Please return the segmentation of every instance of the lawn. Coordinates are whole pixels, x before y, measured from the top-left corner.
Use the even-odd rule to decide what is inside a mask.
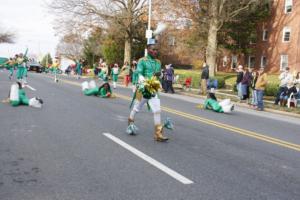
[[[184,82],[184,80],[188,77],[192,77],[192,88],[199,88],[200,78],[201,74],[201,70],[187,70],[175,69],[175,75],[179,75],[180,79],[179,77],[180,82]],[[235,80],[236,78],[236,73],[231,73],[217,72],[216,75],[217,78],[224,78],[225,82],[227,85],[226,80],[230,79]]]
[[[279,84],[278,75],[274,74],[270,74],[272,75],[268,75],[268,83],[271,84]],[[236,76],[226,79],[225,80],[225,84],[228,85],[233,86],[235,84],[236,80]]]

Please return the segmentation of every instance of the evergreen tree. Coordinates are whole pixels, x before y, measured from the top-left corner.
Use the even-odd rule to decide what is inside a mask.
[[[46,54],[43,58],[41,62],[41,65],[45,67],[48,67],[49,63],[51,65],[53,63],[52,58],[49,52],[48,54]]]
[[[251,43],[255,43],[257,39],[257,28],[259,24],[263,21],[270,15],[269,8],[267,5],[261,5],[249,12],[243,12],[239,14],[236,18],[236,20],[225,23],[221,29],[218,34],[218,45],[237,53],[242,53],[246,55],[252,54],[254,50],[251,46]]]
[[[103,44],[101,44],[103,37],[102,29],[98,28],[96,30],[92,32],[92,33],[88,38],[88,39],[84,41],[83,56],[85,58],[83,59],[87,61],[87,65],[91,67],[93,67],[95,62],[96,64],[100,57],[102,57],[101,46]]]

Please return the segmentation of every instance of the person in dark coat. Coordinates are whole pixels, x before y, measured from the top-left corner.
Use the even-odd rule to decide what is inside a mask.
[[[243,97],[242,100],[247,100],[249,97],[249,87],[251,83],[251,78],[252,78],[251,74],[248,69],[249,68],[245,68],[244,72],[243,73],[243,77],[241,81],[241,88]]]
[[[239,65],[237,71],[236,87],[237,88],[238,96],[241,100],[243,98],[242,91],[242,85],[241,80],[242,82],[244,72],[243,71],[243,66],[241,65]]]
[[[205,63],[204,62],[202,71],[201,76],[201,91],[203,95],[206,95],[207,91],[207,81],[209,78],[209,66]]]
[[[165,91],[166,93],[170,91],[172,92],[170,93],[175,93],[173,87],[174,74],[174,70],[172,66],[172,64],[168,64],[170,65],[166,65],[166,68],[164,74],[165,78],[164,76],[165,80]]]

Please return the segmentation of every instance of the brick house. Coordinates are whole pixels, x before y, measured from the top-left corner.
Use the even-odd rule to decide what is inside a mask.
[[[272,8],[272,14],[269,21],[263,24],[260,28],[261,38],[260,36],[260,41],[257,45],[257,50],[258,62],[260,66],[265,66],[269,71],[273,72],[277,72],[281,69],[286,67],[290,67],[292,71],[300,71],[300,1],[294,0],[274,0]]]
[[[182,19],[177,19],[171,22],[169,22],[167,31],[164,32],[157,37],[159,48],[160,46],[160,58],[163,64],[167,64],[171,63],[175,66],[186,67],[188,68],[192,66],[198,65],[197,62],[204,60],[204,56],[205,50],[204,48],[205,44],[200,45],[196,45],[194,48],[187,44],[189,41],[190,33],[194,31],[192,31],[192,24],[190,20],[185,18],[186,19],[180,18]]]
[[[268,72],[275,73],[288,66],[293,71],[300,71],[300,1],[294,0],[273,0],[270,18],[258,26],[257,39],[256,43],[252,45],[255,50],[253,55],[244,56],[242,55],[233,55],[228,52],[224,51],[222,56],[218,57],[218,69],[222,71],[227,71],[233,68],[237,65],[240,64],[256,68],[265,67]]]
[[[268,72],[275,73],[286,67],[290,67],[292,72],[295,71],[300,71],[300,0],[273,0],[269,19],[262,23],[258,26],[257,39],[255,43],[251,44],[255,50],[253,55],[235,55],[228,51],[224,50],[219,50],[217,61],[218,65],[216,70],[220,71],[232,71],[239,64],[256,68],[265,67]],[[193,64],[194,55],[190,52],[186,54],[188,51],[184,47],[180,45],[180,38],[177,37],[172,39],[174,40],[176,45],[171,47],[168,55],[173,54],[172,60],[169,56],[165,55],[165,59],[166,61],[170,59],[174,63]],[[203,58],[204,51],[198,51],[196,59]],[[181,49],[180,55],[176,55],[180,52],[175,49]],[[180,58],[185,58],[183,62]]]

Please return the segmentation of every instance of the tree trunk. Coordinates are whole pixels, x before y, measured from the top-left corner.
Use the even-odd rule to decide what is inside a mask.
[[[132,41],[131,37],[126,37],[125,40],[124,56],[124,63],[127,62],[130,64],[131,64],[131,53],[132,45]]]
[[[218,20],[218,0],[214,0],[211,2],[210,9],[211,19],[210,19],[207,43],[206,54],[206,61],[209,66],[209,76],[211,77],[215,76],[216,61],[217,53],[217,37],[219,21]]]

